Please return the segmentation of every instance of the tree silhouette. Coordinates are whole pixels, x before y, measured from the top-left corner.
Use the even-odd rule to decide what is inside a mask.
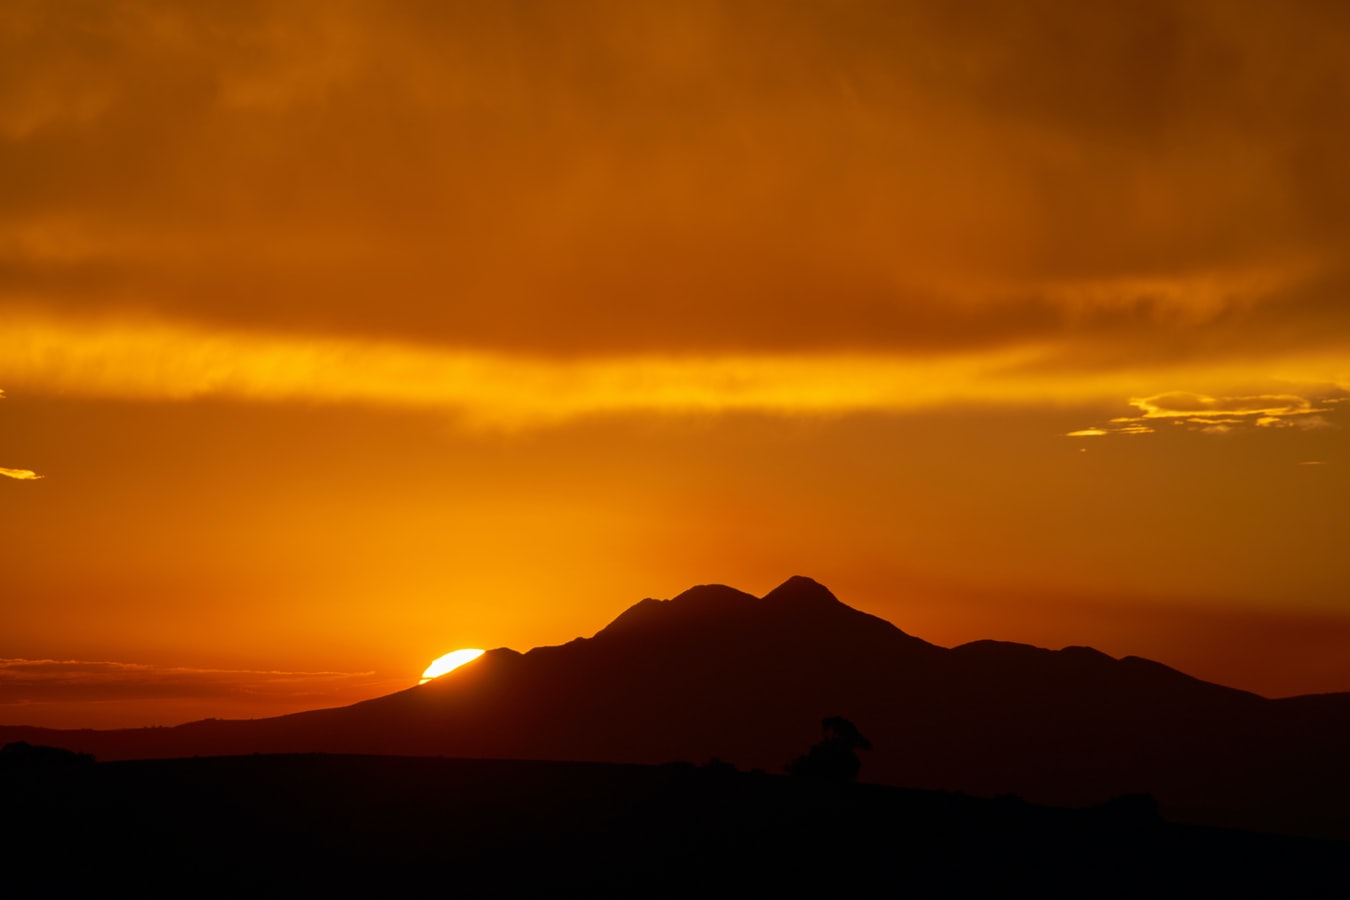
[[[822,740],[814,745],[806,755],[797,758],[786,767],[790,775],[840,783],[856,780],[861,764],[856,750],[871,750],[871,744],[850,720],[837,716],[831,716],[822,720]]]

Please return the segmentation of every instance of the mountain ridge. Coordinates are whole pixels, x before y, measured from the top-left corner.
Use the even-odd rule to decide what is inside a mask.
[[[105,759],[267,752],[326,752],[649,763],[716,758],[776,772],[814,741],[821,717],[839,715],[854,721],[877,748],[864,760],[863,777],[869,781],[982,795],[1017,794],[1038,802],[1080,806],[1130,792],[1153,792],[1167,814],[1198,823],[1350,837],[1350,779],[1337,761],[1350,754],[1350,694],[1286,703],[1194,678],[1160,663],[1074,645],[1057,650],[990,640],[943,648],[908,634],[885,620],[850,607],[810,578],[796,576],[759,598],[724,585],[698,585],[669,600],[644,599],[589,637],[522,653],[501,647],[437,680],[353,705],[249,721],[208,720],[167,729],[26,733],[0,727],[0,741],[20,739],[66,747]],[[1293,784],[1302,792],[1299,804],[1282,798]]]

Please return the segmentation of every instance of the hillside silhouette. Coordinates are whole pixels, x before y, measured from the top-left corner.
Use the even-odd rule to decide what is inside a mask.
[[[982,799],[947,793],[739,772],[726,765],[636,765],[315,755],[247,756],[100,763],[61,773],[49,767],[25,772],[0,769],[5,896],[93,896],[120,891],[136,897],[531,896],[769,896],[1048,897],[1343,896],[1350,844],[1167,824],[1129,798],[1087,810],[1050,809],[1013,798]]]
[[[1350,839],[1350,694],[1273,700],[1196,679],[1156,662],[1135,657],[1115,658],[1083,646],[1056,651],[985,640],[946,649],[907,634],[888,622],[849,607],[809,578],[794,577],[762,598],[719,585],[697,586],[670,600],[643,600],[591,637],[529,651],[492,650],[444,678],[351,706],[250,721],[208,720],[171,728],[89,732],[0,727],[0,742],[22,740],[94,754],[99,760],[256,753],[331,753],[648,763],[719,758],[746,769],[780,772],[818,737],[811,729],[825,716],[843,717],[872,742],[859,776],[862,781],[986,796],[1016,795],[1037,803],[1084,807],[1126,794],[1150,794],[1171,821]]]

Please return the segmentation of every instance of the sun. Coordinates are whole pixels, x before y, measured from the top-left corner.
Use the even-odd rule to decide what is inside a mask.
[[[442,656],[433,661],[425,670],[419,683],[422,684],[447,673],[468,662],[482,655],[484,651],[480,649],[460,649]]]

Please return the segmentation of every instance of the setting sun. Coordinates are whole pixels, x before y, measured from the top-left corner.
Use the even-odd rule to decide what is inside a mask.
[[[424,671],[419,684],[424,684],[429,681],[445,674],[481,656],[485,652],[480,649],[461,649],[442,656],[433,661]]]

